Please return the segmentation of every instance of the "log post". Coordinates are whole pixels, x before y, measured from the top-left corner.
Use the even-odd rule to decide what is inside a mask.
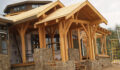
[[[68,40],[69,46],[68,44],[69,48],[73,48],[71,46],[71,42],[70,31],[68,33]]]
[[[74,48],[73,43],[72,32],[72,31],[71,29],[69,34],[70,36],[70,42],[71,48]]]
[[[64,41],[65,47],[65,51],[66,57],[66,61],[68,61],[68,42],[67,37],[67,33],[64,33],[64,37],[65,43]]]
[[[104,54],[104,40],[102,35],[101,40],[101,53]]]
[[[82,53],[81,44],[80,33],[80,29],[77,30],[78,35],[78,39],[79,49],[80,60],[82,60]]]
[[[23,32],[21,32],[20,37],[21,37],[22,49],[22,57],[23,63],[26,63],[26,48],[25,44],[25,40],[24,36],[25,38],[25,33]]]
[[[89,57],[91,60],[95,60],[95,56],[94,47],[93,41],[92,32],[93,31],[91,26],[89,24],[88,26],[88,30],[89,34],[88,37],[89,41],[88,39],[89,45]]]
[[[51,35],[51,43],[52,49],[53,59],[55,59],[55,53],[54,42],[54,35]]]
[[[104,43],[105,53],[107,56],[107,52],[106,41],[106,35],[104,35]]]
[[[98,50],[97,46],[96,42],[97,44],[96,39],[96,35],[95,33],[94,40],[94,45],[95,51],[95,55],[98,55]]]
[[[66,62],[66,58],[65,45],[64,32],[62,23],[59,23],[59,30],[60,40],[60,44],[61,56],[63,62]]]
[[[39,34],[39,42],[40,48],[46,48],[46,41],[45,37],[46,39],[45,27],[46,26],[41,26],[43,25],[39,26],[38,30]]]
[[[22,46],[21,44],[22,48],[22,59],[23,63],[26,63],[27,62],[26,57],[26,51],[25,40],[25,36],[27,29],[29,25],[29,23],[25,23],[27,24],[20,24],[22,25],[17,27],[19,28],[17,29],[21,39],[21,42]]]

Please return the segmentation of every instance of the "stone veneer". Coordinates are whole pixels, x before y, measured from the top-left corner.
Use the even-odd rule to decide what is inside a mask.
[[[96,60],[93,61],[89,60],[85,60],[84,62],[80,62],[79,59],[79,53],[78,49],[69,49],[69,61],[68,61],[65,63],[61,61],[54,61],[53,58],[52,53],[52,49],[44,48],[45,49],[41,48],[43,49],[35,49],[34,52],[34,60],[35,64],[34,66],[30,65],[32,66],[17,67],[12,69],[15,70],[76,70],[75,67],[76,69],[75,61],[79,61],[77,63],[84,65],[85,65],[87,70],[102,70],[103,67],[106,67],[111,65],[110,58],[106,57],[96,57]],[[80,70],[85,70],[82,68],[80,68]]]
[[[97,59],[93,61],[89,60],[84,61],[86,62],[81,62],[81,64],[83,64],[87,66],[87,70],[102,70],[104,68],[102,67],[107,67],[111,66],[111,62],[109,57],[101,57],[97,56],[96,58]]]
[[[97,56],[96,59],[100,64],[102,67],[106,67],[111,66],[111,62],[110,57],[107,57]]]
[[[79,53],[79,49],[69,48],[69,53],[68,51],[69,55],[69,60],[75,61],[79,61],[80,59]]]
[[[10,70],[11,69],[10,66],[10,61],[8,55],[0,54],[0,70]]]
[[[27,66],[22,66],[16,67],[12,67],[12,70],[35,70],[35,66],[34,65],[31,65]]]
[[[35,70],[75,70],[75,68],[74,61],[69,61],[65,63],[61,61],[55,61],[57,62],[53,61],[52,50],[52,49],[45,48],[43,49],[35,49],[34,56],[35,66]]]

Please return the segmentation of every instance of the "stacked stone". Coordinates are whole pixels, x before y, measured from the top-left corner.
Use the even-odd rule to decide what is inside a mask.
[[[88,60],[87,61],[80,63],[86,65],[87,66],[87,70],[102,70],[104,66],[105,67],[111,66],[110,58],[106,57],[96,57],[96,61],[95,59],[94,61]]]
[[[11,69],[13,70],[35,70],[35,66],[33,65],[29,65],[31,66],[25,66],[15,67]]]
[[[45,66],[46,63],[51,62],[53,61],[52,50],[53,49],[47,48],[43,48],[39,49],[35,49],[34,52],[34,56],[33,54],[34,58],[35,66],[35,70],[44,70]]]
[[[79,61],[80,60],[79,53],[79,49],[70,48],[69,51],[69,60],[75,61]]]
[[[103,57],[97,56],[96,59],[100,64],[102,67],[107,67],[111,66],[111,62],[109,57]]]
[[[102,70],[102,66],[100,64],[97,60],[91,61],[89,61],[91,60],[87,61],[87,70]]]
[[[74,61],[69,61],[65,63],[61,61],[54,62],[53,59],[52,53],[52,49],[43,48],[45,49],[41,48],[43,49],[35,49],[34,56],[35,66],[35,70],[75,70],[75,65]],[[51,63],[52,63],[52,64],[51,65]]]
[[[10,70],[11,66],[10,68],[10,61],[8,55],[6,55],[0,54],[0,70]]]
[[[56,62],[56,66],[52,67],[52,70],[75,70],[75,65],[74,61],[69,61],[65,63],[60,61],[58,62]]]

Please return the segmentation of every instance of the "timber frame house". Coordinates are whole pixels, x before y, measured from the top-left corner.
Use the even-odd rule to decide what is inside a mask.
[[[26,34],[34,31],[38,33],[39,39],[39,48],[48,48],[48,46],[46,42],[47,35],[49,36],[51,40],[51,44],[53,52],[52,51],[53,56],[55,56],[54,45],[55,41],[54,40],[55,35],[58,35],[60,47],[61,61],[63,62],[67,62],[69,59],[69,54],[68,52],[69,48],[74,48],[73,37],[74,39],[73,35],[77,38],[79,49],[78,47],[79,51],[80,61],[82,61],[84,57],[85,58],[91,60],[95,60],[96,58],[94,57],[98,56],[105,57],[110,57],[107,55],[106,40],[106,36],[111,33],[107,30],[99,26],[99,24],[103,23],[107,24],[107,20],[93,7],[89,1],[85,1],[75,4],[65,7],[59,0],[58,1],[52,2],[48,4],[42,6],[31,10],[29,11],[24,12],[17,15],[12,16],[8,16],[7,18],[13,21],[13,25],[9,28],[9,33],[12,34],[16,34],[19,36],[21,43],[21,56],[23,65],[25,64],[29,64],[29,62],[27,62],[26,51],[26,47],[29,47],[27,46],[26,45],[26,37],[25,39]],[[101,54],[98,53],[98,48],[96,43],[97,38],[100,38],[101,40]],[[86,50],[87,55],[85,56],[83,56],[82,47],[82,43],[84,43]]]

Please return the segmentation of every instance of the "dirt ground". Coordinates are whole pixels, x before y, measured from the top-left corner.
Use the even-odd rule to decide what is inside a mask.
[[[120,70],[120,64],[114,64],[110,67],[105,68],[102,70]]]

